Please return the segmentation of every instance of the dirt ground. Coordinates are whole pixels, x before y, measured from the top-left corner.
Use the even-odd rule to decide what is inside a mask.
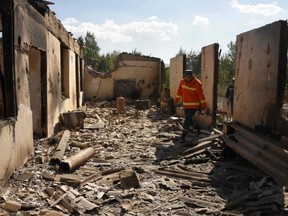
[[[35,140],[35,152],[23,168],[17,170],[8,182],[0,189],[0,215],[103,215],[107,216],[130,215],[252,215],[287,215],[284,190],[273,178],[264,173],[226,147],[217,130],[207,131],[203,130],[198,138],[192,127],[185,144],[179,142],[181,131],[178,126],[184,123],[182,118],[175,122],[155,106],[145,110],[136,110],[132,104],[126,105],[124,114],[118,115],[114,103],[104,102],[87,105],[83,110],[87,114],[83,129],[70,130],[68,146],[62,159],[66,159],[88,148],[93,148],[94,152],[92,157],[71,170],[63,172],[60,165],[52,165],[50,160],[56,147],[63,137],[64,129],[52,137]]]

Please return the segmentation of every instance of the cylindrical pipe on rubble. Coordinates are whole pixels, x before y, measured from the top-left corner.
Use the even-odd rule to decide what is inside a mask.
[[[15,201],[9,200],[10,201],[6,201],[4,205],[4,209],[7,211],[12,212],[19,212],[17,211],[21,210],[21,204]]]
[[[74,155],[67,159],[62,161],[60,164],[60,170],[62,170],[64,172],[68,172],[83,164],[91,158],[94,154],[94,149],[93,147],[89,147],[89,148],[83,150],[78,153],[79,154]]]
[[[70,131],[69,130],[65,130],[59,143],[52,157],[51,158],[49,163],[54,166],[55,165],[59,165],[62,159],[67,148],[70,135]]]

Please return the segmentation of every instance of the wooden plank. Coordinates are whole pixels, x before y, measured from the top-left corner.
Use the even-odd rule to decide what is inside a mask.
[[[205,185],[216,185],[217,183],[217,182],[212,180],[208,178],[203,178],[190,175],[184,173],[180,173],[176,171],[172,171],[156,170],[155,173],[157,174],[164,175],[172,177],[180,178],[181,179],[185,179],[189,180],[193,182],[200,182]]]
[[[190,148],[182,153],[183,156],[187,156],[200,150],[205,150],[205,148],[209,147],[213,144],[212,141],[208,140],[209,141],[204,141],[199,143],[198,145],[191,148]]]
[[[221,210],[225,207],[224,206],[223,203],[219,203],[211,202],[207,201],[194,198],[182,196],[180,196],[179,199],[184,202],[187,203],[191,204],[192,205],[196,205],[200,207],[207,207],[212,209]]]

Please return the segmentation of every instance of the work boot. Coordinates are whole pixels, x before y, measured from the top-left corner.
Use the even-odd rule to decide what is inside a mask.
[[[196,125],[195,127],[196,131],[196,136],[198,137],[199,136],[201,131],[201,127]]]
[[[188,131],[183,131],[182,134],[181,138],[180,143],[184,143],[185,142],[185,138],[188,133]]]

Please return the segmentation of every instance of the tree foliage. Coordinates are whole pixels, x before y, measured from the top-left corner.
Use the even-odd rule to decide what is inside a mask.
[[[88,31],[85,37],[84,44],[84,57],[92,59],[97,59],[99,56],[100,48],[97,43],[94,33],[92,33]]]
[[[218,82],[219,95],[222,96],[225,92],[226,87],[230,84],[232,80],[235,75],[236,53],[236,43],[231,41],[228,45],[227,43],[228,51],[219,57],[219,84]],[[176,56],[185,55],[186,57],[186,69],[192,69],[195,73],[198,78],[200,78],[201,68],[201,53],[200,51],[196,51],[191,49],[188,53],[181,47],[180,47],[179,51],[176,55]],[[170,76],[166,76],[166,77],[164,82],[166,86],[170,82],[166,80]]]
[[[170,75],[170,67],[166,67],[165,70],[164,78],[163,85],[163,89],[167,88],[168,89],[169,89]]]
[[[88,31],[84,37],[80,36],[77,40],[80,45],[84,47],[83,51],[85,60],[89,59],[92,62],[94,62],[93,67],[98,71],[103,72],[107,72],[111,71],[115,69],[115,64],[118,58],[120,53],[117,51],[113,51],[112,53],[108,53],[104,55],[99,54],[100,50],[94,34]],[[223,96],[225,89],[231,82],[235,72],[236,52],[236,43],[231,41],[227,46],[228,47],[228,51],[219,57],[219,80],[218,87],[220,96]],[[186,69],[192,69],[195,73],[195,75],[199,78],[201,71],[201,52],[193,50],[191,49],[188,53],[181,46],[176,56],[185,55],[186,59]],[[170,67],[165,70],[164,86],[169,88],[169,79]],[[143,54],[135,49],[132,52],[133,55],[140,56]]]
[[[119,52],[115,51],[106,54],[100,55],[100,47],[99,47],[94,34],[88,31],[85,37],[81,36],[77,39],[78,43],[82,46],[84,46],[83,51],[84,58],[87,64],[92,64],[93,68],[100,72],[105,72],[105,73],[113,70],[115,66],[115,64],[119,55]]]
[[[176,56],[185,55],[186,57],[186,66],[185,64],[186,69],[190,69],[194,72],[197,77],[199,77],[201,70],[201,52],[197,51],[195,51],[191,49],[191,51],[187,53],[181,46],[180,49]]]
[[[115,69],[115,64],[117,60],[120,53],[116,51],[111,52],[113,53],[108,53],[105,55],[101,55],[98,62],[97,68],[98,70],[103,72],[107,72],[111,71]]]
[[[228,51],[221,56],[220,55],[219,62],[219,84],[218,82],[219,95],[222,96],[225,94],[225,90],[227,86],[231,83],[233,78],[235,75],[236,54],[236,43],[235,43],[231,41],[227,46],[228,47]]]
[[[197,51],[195,51],[191,50],[187,55],[186,53],[186,69],[192,69],[197,77],[199,77],[201,72],[201,52]]]
[[[138,56],[142,56],[142,53],[139,51],[137,51],[136,47],[132,52],[133,55]]]

